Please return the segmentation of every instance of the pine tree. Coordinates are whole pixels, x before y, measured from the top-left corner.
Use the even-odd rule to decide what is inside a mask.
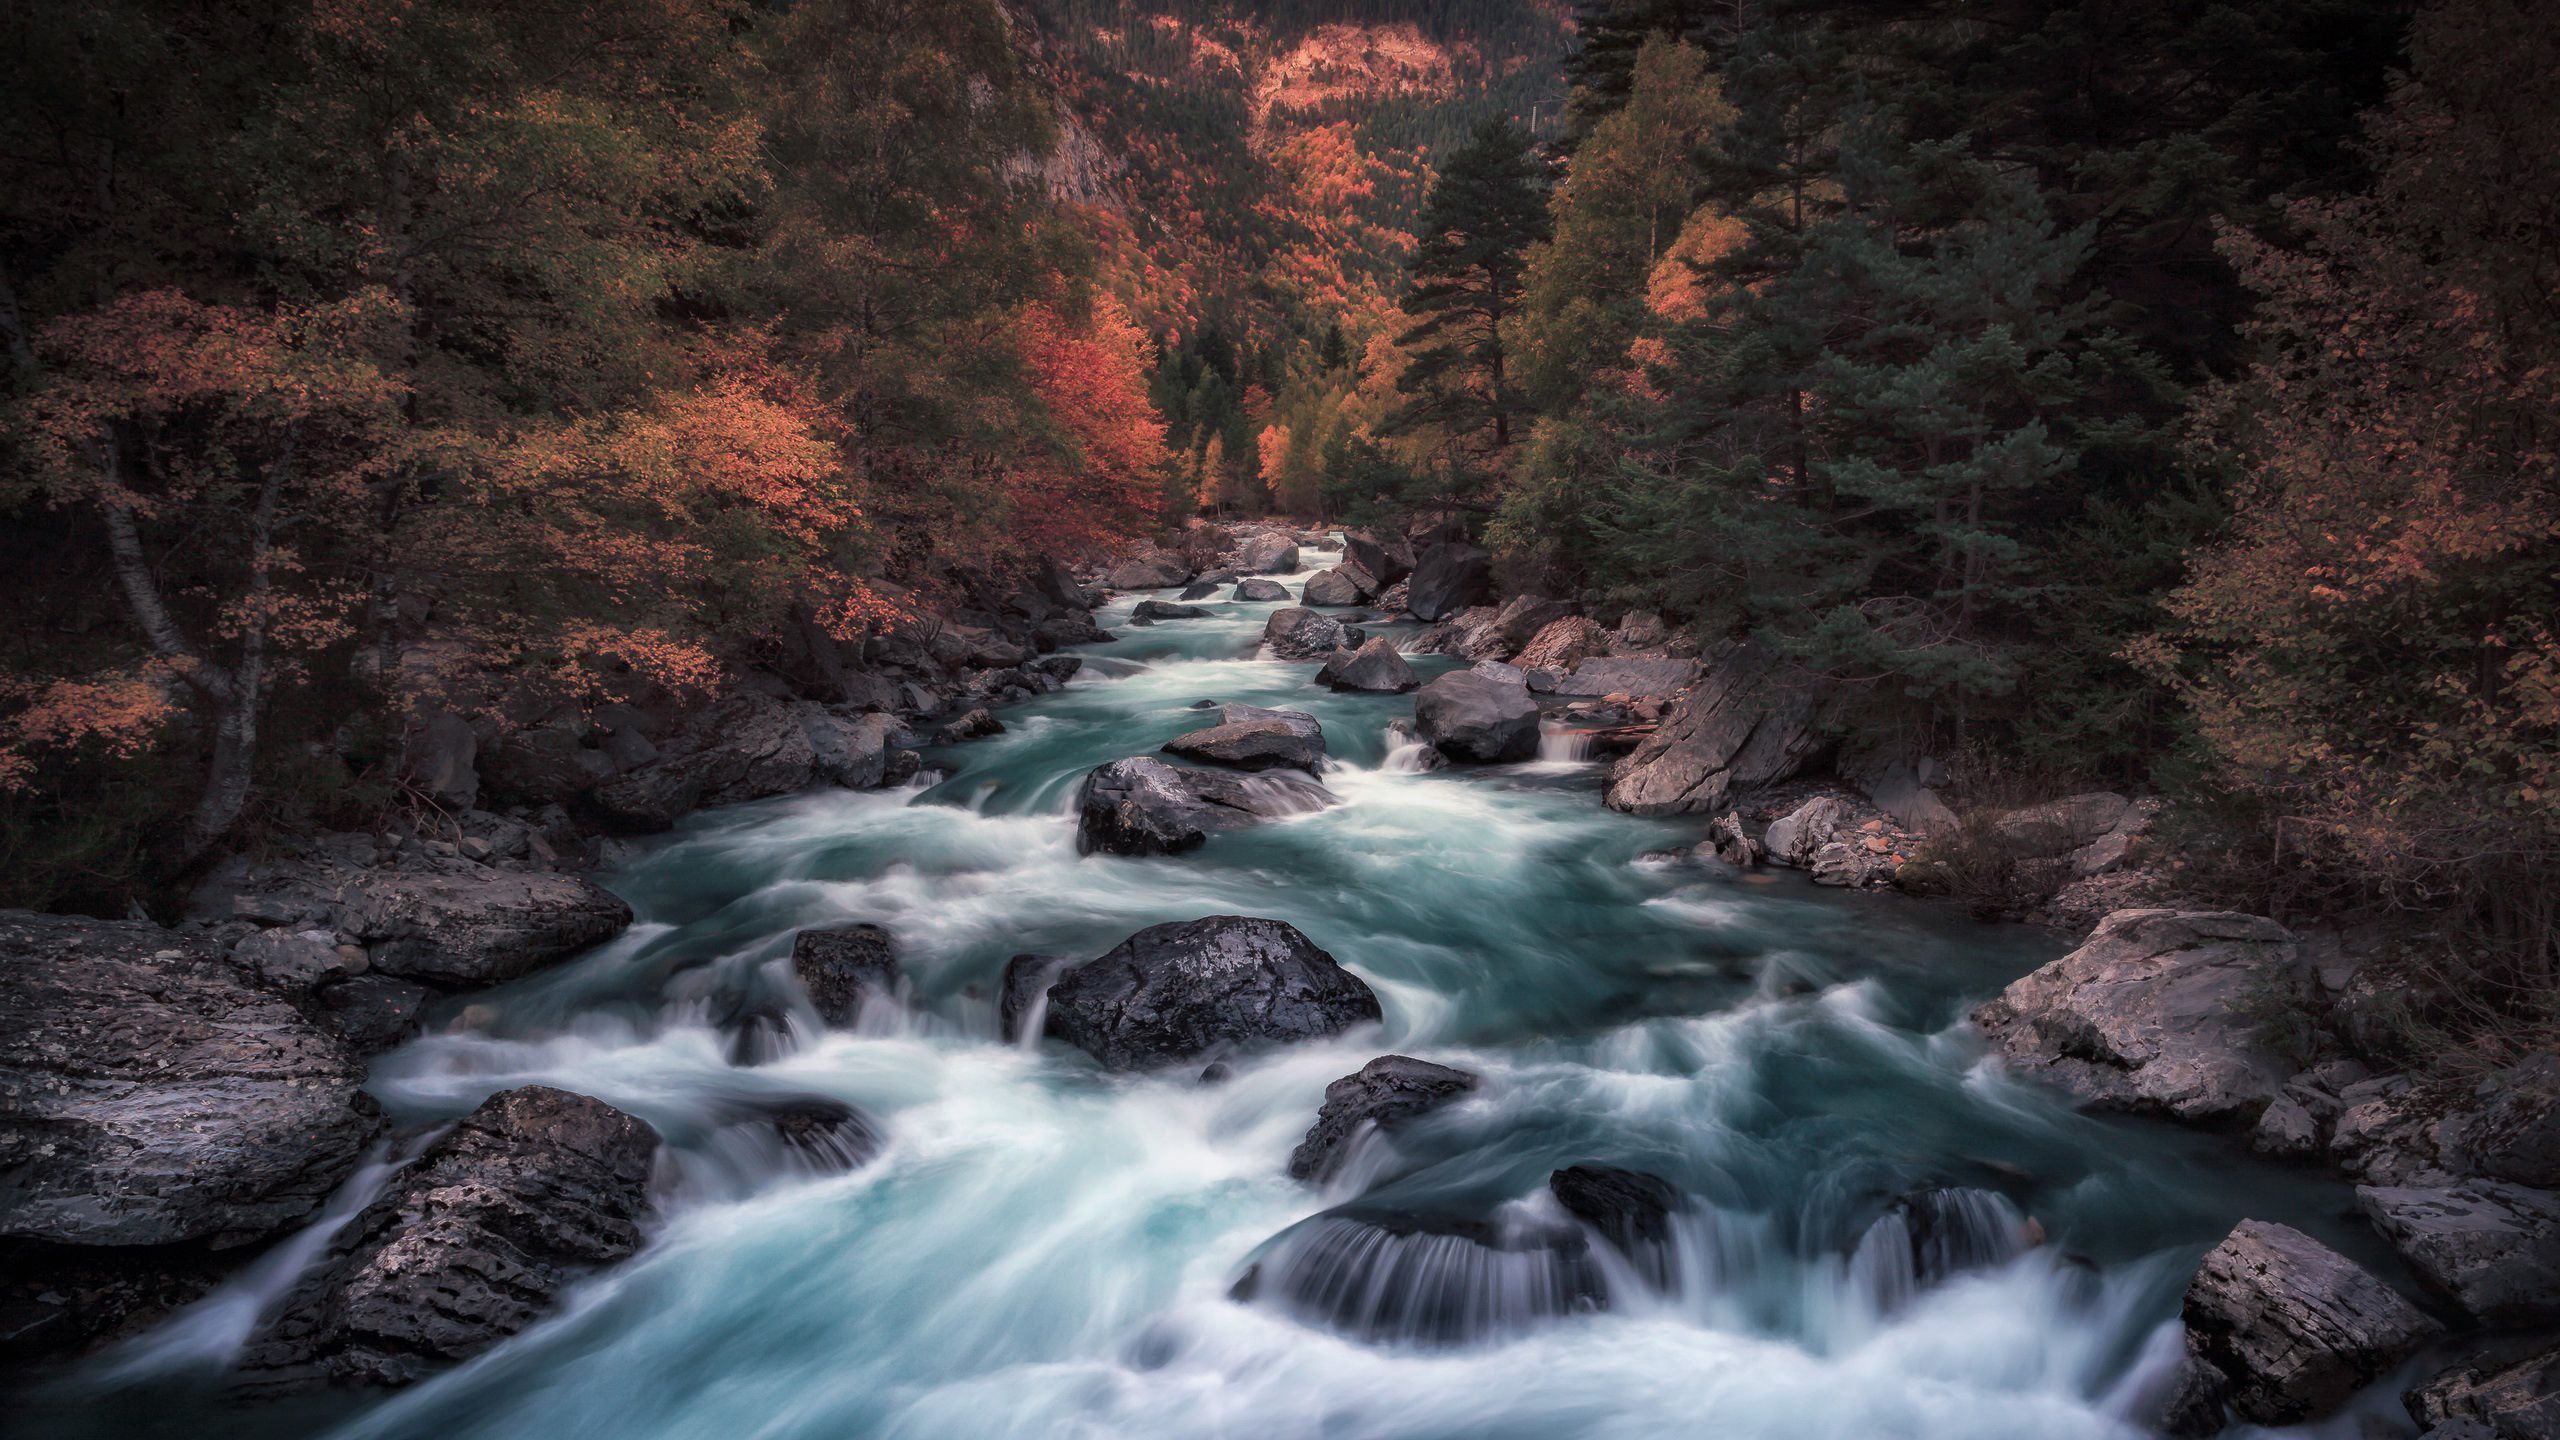
[[[1407,402],[1387,428],[1397,435],[1432,427],[1446,436],[1452,461],[1476,480],[1513,443],[1515,423],[1525,407],[1507,365],[1501,327],[1517,306],[1527,247],[1548,233],[1543,185],[1545,170],[1526,131],[1504,118],[1480,125],[1467,145],[1453,154],[1430,195],[1410,272],[1412,284],[1399,306],[1415,322],[1397,338],[1411,358],[1397,385]]]

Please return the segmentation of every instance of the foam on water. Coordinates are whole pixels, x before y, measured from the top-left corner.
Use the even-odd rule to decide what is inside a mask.
[[[1421,773],[1386,737],[1411,697],[1330,694],[1310,683],[1315,666],[1252,659],[1269,606],[1215,601],[1210,618],[1126,629],[1074,685],[1004,715],[1007,733],[929,756],[947,780],[892,792],[817,794],[698,816],[611,877],[642,923],[581,959],[476,999],[437,1031],[376,1062],[372,1089],[412,1126],[455,1117],[495,1090],[538,1081],[596,1095],[656,1125],[669,1145],[648,1247],[578,1287],[561,1312],[467,1366],[338,1419],[335,1434],[381,1440],[840,1440],[844,1437],[1629,1437],[2128,1437],[2174,1347],[2177,1292],[2194,1258],[2244,1212],[2355,1244],[2333,1189],[2236,1158],[2226,1142],[2090,1117],[1985,1068],[1959,1024],[1967,1007],[2059,949],[2053,938],[1878,897],[1719,882],[1639,855],[1698,839],[1703,826],[1609,813],[1587,762]],[[1093,957],[1144,925],[1224,912],[1293,922],[1379,991],[1385,1021],[1326,1041],[1233,1058],[1229,1078],[1108,1075],[1063,1046],[997,1035],[996,985],[1014,953]],[[1199,701],[1306,708],[1326,726],[1338,804],[1168,858],[1078,857],[1068,805],[1084,771],[1210,721]],[[214,1412],[239,1435],[312,1434],[305,1411],[216,1411],[186,1388],[118,1409],[109,1397],[226,1353],[320,1243],[305,1237],[209,1306],[51,1392],[59,1435],[193,1434]],[[1320,1193],[1284,1173],[1331,1080],[1398,1050],[1481,1076],[1463,1101],[1358,1141],[1342,1176]],[[858,920],[894,931],[907,993],[850,1031],[824,1031],[786,974],[795,930]],[[1662,1257],[1622,1257],[1547,1195],[1549,1172],[1582,1163],[1657,1173],[1690,1197]],[[852,1106],[878,1127],[880,1152],[852,1169],[785,1150],[739,1117],[812,1099]],[[1953,1193],[1915,1230],[1896,1197]],[[760,1064],[736,1063],[749,1024],[771,1039]],[[329,1213],[352,1213],[372,1170]]]

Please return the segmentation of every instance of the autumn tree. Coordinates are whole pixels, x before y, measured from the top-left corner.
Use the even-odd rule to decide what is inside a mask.
[[[2370,194],[2292,207],[2299,250],[2233,230],[2223,243],[2262,301],[2251,333],[2262,359],[2206,399],[2199,442],[2204,457],[2239,469],[2231,529],[2169,601],[2176,622],[2146,653],[2188,699],[2201,737],[2232,786],[2267,802],[2296,855],[2345,861],[2404,901],[2452,901],[2480,925],[2479,998],[2502,1008],[2546,1003],[2560,966],[2560,916],[2546,878],[2560,839],[2560,493],[2552,431],[2560,403],[2560,227],[2560,159],[2547,142],[2554,114],[2547,78],[2560,63],[2560,26],[2516,0],[2452,0],[2425,13],[2412,37],[2413,69],[2371,128],[2376,182]]]

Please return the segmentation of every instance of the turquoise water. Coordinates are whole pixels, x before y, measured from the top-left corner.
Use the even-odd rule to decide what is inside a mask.
[[[387,1400],[241,1409],[190,1398],[241,1327],[212,1313],[150,1335],[41,1396],[53,1433],[653,1440],[837,1440],[841,1437],[1651,1437],[2116,1436],[2174,1349],[2176,1299],[2195,1258],[2244,1213],[2285,1220],[2371,1254],[2340,1187],[2249,1162],[2236,1141],[2086,1115],[1984,1068],[1961,1015],[2063,944],[1895,897],[1820,891],[1790,874],[1725,881],[1642,858],[1704,828],[1606,811],[1596,765],[1563,761],[1422,775],[1401,767],[1385,735],[1411,697],[1339,696],[1312,686],[1315,666],[1255,658],[1266,606],[1213,603],[1214,619],[1123,627],[1130,596],[1100,617],[1120,634],[1068,689],[1005,714],[1006,734],[929,754],[926,782],[902,791],[813,795],[703,815],[605,879],[640,915],[630,934],[572,963],[459,1007],[438,1030],[377,1062],[373,1090],[404,1121],[458,1116],[492,1091],[537,1081],[595,1094],[656,1124],[669,1141],[653,1238],[642,1255],[581,1285],[560,1315],[462,1369]],[[1545,1176],[1576,1162],[1653,1170],[1704,1202],[1683,1224],[1688,1283],[1671,1299],[1629,1291],[1611,1311],[1532,1319],[1461,1345],[1349,1339],[1229,1287],[1289,1227],[1340,1203],[1554,1224]],[[1294,923],[1377,989],[1382,1025],[1236,1063],[1228,1081],[1107,1075],[1074,1051],[1000,1041],[994,1002],[1005,959],[1024,950],[1092,957],[1144,925],[1224,912]],[[1068,805],[1084,771],[1207,722],[1197,701],[1303,707],[1324,723],[1341,804],[1164,858],[1078,857]],[[786,954],[798,928],[870,920],[895,932],[912,993],[845,1033],[797,1016],[798,1048],[742,1068],[713,1019],[757,1000],[790,1004]],[[1887,1305],[1851,1255],[1896,1194],[1948,1183],[1999,1191],[2049,1237],[2020,1258]],[[1393,1050],[1477,1072],[1471,1096],[1362,1150],[1326,1193],[1288,1181],[1283,1168],[1331,1080]],[[885,1152],[851,1175],[801,1175],[721,1127],[743,1099],[837,1096],[880,1122]]]

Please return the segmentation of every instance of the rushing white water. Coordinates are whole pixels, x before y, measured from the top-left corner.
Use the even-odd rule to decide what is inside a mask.
[[[586,957],[463,1006],[376,1066],[372,1089],[404,1123],[452,1118],[496,1090],[537,1081],[595,1094],[655,1124],[671,1156],[649,1247],[580,1287],[560,1314],[456,1372],[351,1411],[223,1411],[241,1435],[777,1440],[859,1437],[1791,1437],[2127,1436],[2175,1350],[2175,1299],[2194,1258],[2244,1212],[2285,1219],[2352,1246],[2334,1190],[2239,1159],[2227,1141],[2083,1116],[1986,1068],[1959,1024],[1965,1008],[2059,948],[2035,931],[1983,927],[1908,901],[1820,892],[1790,877],[1726,882],[1637,857],[1698,838],[1701,826],[1613,815],[1576,755],[1525,766],[1425,773],[1386,736],[1411,699],[1324,692],[1307,665],[1253,659],[1266,606],[1214,601],[1215,618],[1124,629],[1069,689],[1005,715],[1007,733],[930,757],[950,778],[921,790],[813,795],[701,816],[611,877],[642,923]],[[1092,957],[1143,925],[1222,912],[1294,922],[1379,991],[1384,1022],[1332,1040],[1236,1059],[1229,1079],[1109,1075],[1063,1047],[997,1035],[996,979],[1016,952]],[[1204,723],[1202,701],[1304,707],[1324,720],[1339,803],[1164,858],[1078,857],[1068,805],[1084,771]],[[1369,1133],[1323,1192],[1288,1181],[1283,1167],[1333,1079],[1394,1050],[1479,1074],[1468,1096],[1390,1134]],[[909,993],[850,1031],[824,1031],[784,974],[796,929],[863,920],[895,932]],[[1648,1170],[1693,1197],[1658,1252],[1628,1257],[1581,1231],[1544,1188],[1550,1171],[1578,1163]],[[55,1394],[68,1434],[195,1433],[203,1402],[115,1403],[107,1391],[207,1352],[173,1328]],[[858,1106],[886,1137],[880,1157],[850,1174],[824,1174],[733,1123],[759,1104],[810,1097]],[[236,1344],[237,1306],[191,1332]]]

